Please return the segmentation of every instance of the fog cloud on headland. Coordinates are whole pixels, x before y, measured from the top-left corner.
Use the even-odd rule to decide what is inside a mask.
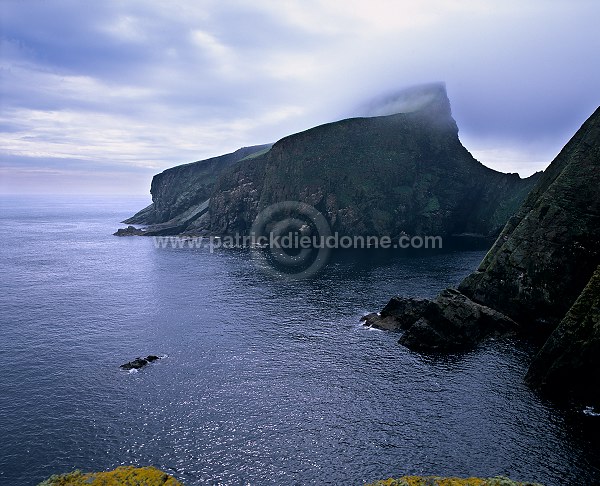
[[[544,168],[600,102],[599,36],[597,32],[600,4],[591,0],[572,1],[484,2],[476,0],[436,1],[351,1],[319,0],[280,2],[261,0],[250,3],[210,1],[149,2],[145,0],[89,2],[69,0],[5,0],[0,3],[0,192],[148,192],[151,175],[171,166],[231,151],[241,146],[269,142],[325,122],[356,115],[356,109],[368,101],[420,83],[444,80],[464,145],[487,166],[525,176]]]

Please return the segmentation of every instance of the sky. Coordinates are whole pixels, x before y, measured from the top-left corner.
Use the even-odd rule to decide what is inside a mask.
[[[255,0],[249,1],[165,0],[0,0],[0,193],[148,194],[152,175],[172,166],[235,151],[238,147],[274,142],[285,136],[327,122],[360,115],[359,108],[371,100],[419,83],[445,82],[462,143],[485,165],[504,172],[517,172],[524,177],[545,168],[600,103],[600,34],[597,27],[600,8],[598,0],[413,0]]]

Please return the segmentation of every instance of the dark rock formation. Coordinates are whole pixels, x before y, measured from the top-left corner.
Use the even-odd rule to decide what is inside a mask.
[[[154,355],[149,355],[144,358],[139,357],[134,360],[124,364],[120,366],[121,369],[126,370],[138,369],[142,368],[148,364],[157,360],[161,359],[161,357]]]
[[[498,239],[477,270],[460,284],[459,290],[474,300],[503,312],[529,329],[546,337],[551,333],[582,291],[600,261],[600,199],[597,194],[600,187],[600,107],[585,123],[550,165],[515,216],[510,219]]]
[[[373,314],[364,317],[365,325],[387,330],[405,330],[398,342],[413,350],[430,352],[463,350],[474,346],[485,338],[499,336],[517,332],[518,328],[516,323],[501,313],[472,301],[455,289],[446,289],[433,300],[396,297],[392,298],[379,315]]]
[[[414,350],[451,350],[472,346],[489,335],[499,335],[516,330],[548,339],[532,364],[527,377],[530,384],[554,395],[569,396],[600,403],[600,199],[597,194],[600,187],[600,107],[586,122],[547,169],[516,215],[509,220],[498,239],[477,270],[461,283],[458,290],[445,290],[435,300],[415,303],[414,299],[395,298],[389,303],[385,314],[367,316],[366,323],[388,329],[407,329],[399,342]],[[393,315],[396,308],[401,315]]]
[[[427,299],[421,299],[398,297],[393,297],[386,305],[379,314],[374,313],[363,317],[360,321],[364,321],[364,326],[374,327],[380,329],[396,331],[402,330],[406,330],[420,318],[431,304],[431,301]]]
[[[269,150],[271,144],[242,148],[232,153],[208,159],[174,167],[154,176],[151,186],[151,191],[153,203],[122,223],[128,224],[151,225],[144,234],[149,235],[165,234],[172,235],[181,233],[207,212],[209,199],[213,191],[215,183],[220,176],[222,172],[244,159],[255,157]]]
[[[444,86],[437,84],[408,90],[402,95],[399,107],[408,111],[387,116],[349,119],[327,124],[284,138],[272,146],[251,147],[222,157],[170,169],[156,176],[152,183],[153,204],[124,223],[151,225],[144,234],[247,234],[260,210],[274,203],[290,200],[308,203],[325,215],[333,231],[343,235],[423,235],[446,236],[458,234],[497,235],[507,220],[517,209],[537,179],[537,175],[523,180],[516,174],[505,174],[487,168],[473,158],[460,142]]]
[[[130,225],[126,228],[121,228],[117,230],[118,231],[114,233],[114,236],[139,236],[144,235],[144,231],[135,227],[131,225]]]
[[[517,331],[518,327],[516,323],[504,315],[488,307],[476,303],[454,289],[446,289],[427,305],[421,317],[412,324],[400,338],[399,343],[411,349],[419,351],[450,351],[466,349],[474,346],[486,338],[504,336]]]
[[[557,398],[575,397],[600,405],[600,267],[599,265],[589,282],[574,304],[547,341],[530,366],[526,379],[532,385]]]
[[[483,235],[497,234],[510,216],[514,213],[533,185],[537,175],[522,181],[517,174],[504,174],[482,166],[460,143],[457,126],[451,115],[450,105],[443,84],[426,87],[428,96],[423,99],[423,88],[417,89],[418,98],[428,101],[420,106],[412,106],[413,111],[386,116],[348,119],[320,126],[285,138],[274,144],[270,151],[252,160],[243,161],[225,172],[216,184],[210,203],[210,230],[217,234],[248,233],[259,211],[272,204],[288,200],[304,202],[316,207],[327,219],[333,231],[343,235],[448,235],[469,233]]]

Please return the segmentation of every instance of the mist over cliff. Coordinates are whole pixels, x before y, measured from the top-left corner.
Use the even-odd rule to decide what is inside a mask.
[[[374,115],[348,119],[326,124],[284,138],[272,145],[247,148],[225,156],[171,169],[155,176],[152,185],[153,205],[126,222],[132,224],[152,224],[145,234],[247,234],[258,213],[267,206],[287,200],[303,202],[312,205],[325,216],[332,229],[342,235],[437,235],[446,236],[466,233],[487,236],[496,234],[524,199],[538,176],[522,179],[516,174],[505,174],[488,168],[476,160],[461,143],[444,84],[436,83],[410,88],[366,105],[365,112]]]

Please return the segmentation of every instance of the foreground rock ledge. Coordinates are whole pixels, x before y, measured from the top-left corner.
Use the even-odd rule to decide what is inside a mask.
[[[470,478],[450,478],[436,477],[407,476],[399,478],[393,478],[377,481],[366,486],[542,486],[538,483],[520,482],[516,482],[504,477],[499,477],[484,479],[472,477]]]
[[[112,471],[93,473],[84,473],[77,471],[62,475],[54,475],[41,483],[37,486],[137,486],[141,485],[148,486],[184,486],[173,477],[162,471],[153,467],[148,467],[136,468],[132,466],[122,466]]]

